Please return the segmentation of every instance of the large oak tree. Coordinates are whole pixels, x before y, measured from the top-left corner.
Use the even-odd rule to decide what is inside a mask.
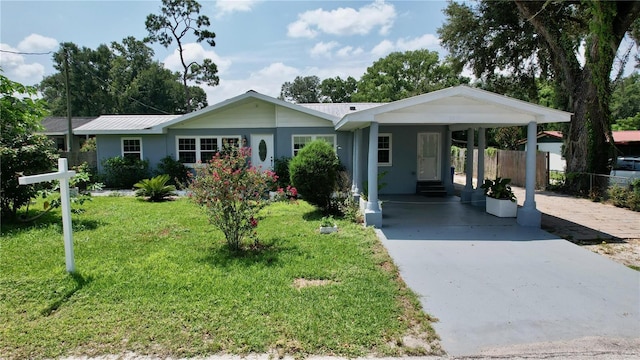
[[[475,5],[452,3],[446,8],[447,21],[439,30],[443,45],[459,61],[459,65],[469,65],[478,78],[489,79],[502,72],[509,72],[527,80],[533,77],[553,79],[557,94],[564,97],[560,102],[565,109],[574,113],[566,139],[565,154],[568,173],[606,173],[608,159],[611,155],[609,142],[611,125],[611,114],[609,106],[611,95],[611,73],[621,41],[627,34],[631,35],[632,26],[640,14],[640,2],[614,1],[481,1]],[[577,189],[580,183],[568,184]]]

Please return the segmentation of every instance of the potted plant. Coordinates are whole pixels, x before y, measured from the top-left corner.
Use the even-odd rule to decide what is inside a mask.
[[[517,213],[517,206],[516,197],[512,190],[510,185],[511,179],[498,177],[494,180],[486,179],[481,187],[483,189],[486,196],[486,212],[499,217],[516,217]]]
[[[335,232],[338,230],[337,224],[334,221],[333,216],[326,216],[321,219],[320,229],[320,233],[323,234],[327,234]]]

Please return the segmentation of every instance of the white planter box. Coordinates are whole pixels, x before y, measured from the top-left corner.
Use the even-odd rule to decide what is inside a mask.
[[[517,217],[517,203],[509,200],[502,200],[486,197],[486,212],[490,214],[494,215],[498,217]]]
[[[323,234],[328,234],[339,231],[338,230],[338,227],[334,225],[333,227],[329,226],[329,227],[320,226],[320,233]]]

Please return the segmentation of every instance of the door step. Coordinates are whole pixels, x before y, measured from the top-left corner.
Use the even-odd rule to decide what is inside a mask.
[[[416,194],[422,195],[428,197],[447,197],[447,192],[441,181],[418,181],[416,184]]]

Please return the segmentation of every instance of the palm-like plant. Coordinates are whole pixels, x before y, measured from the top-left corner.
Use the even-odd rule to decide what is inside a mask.
[[[169,196],[173,195],[176,190],[175,186],[166,184],[170,178],[168,174],[162,174],[149,179],[144,179],[134,185],[136,189],[136,196],[143,197],[147,197],[149,201],[154,202],[164,201]]]

